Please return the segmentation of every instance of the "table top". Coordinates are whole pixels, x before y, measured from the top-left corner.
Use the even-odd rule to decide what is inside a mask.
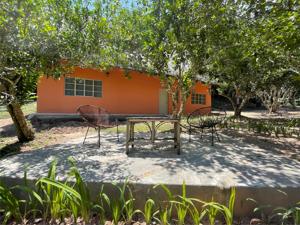
[[[129,117],[128,120],[130,122],[145,122],[158,121],[163,122],[161,121],[173,122],[177,122],[180,120],[169,117],[165,116],[158,117],[156,116],[157,117],[153,117],[149,116],[151,117]]]

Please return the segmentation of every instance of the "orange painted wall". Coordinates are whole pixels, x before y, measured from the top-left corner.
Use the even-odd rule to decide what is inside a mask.
[[[159,91],[162,87],[159,78],[151,76],[135,71],[130,71],[130,78],[125,77],[123,71],[120,69],[114,69],[110,71],[108,75],[106,73],[93,69],[86,69],[76,68],[74,72],[67,77],[76,77],[85,79],[102,80],[102,98],[81,96],[65,96],[64,91],[64,77],[61,77],[58,81],[51,78],[41,77],[38,84],[38,88],[37,92],[38,96],[37,105],[37,113],[75,113],[78,106],[88,104],[102,107],[115,114],[159,114]],[[202,84],[198,83],[195,87],[196,92],[208,94],[208,87]],[[187,113],[193,111],[191,110],[204,106],[202,105],[192,105],[189,98],[185,109]],[[207,94],[206,105],[210,107],[211,101],[211,97]]]
[[[201,107],[211,107],[211,95],[209,86],[205,85],[202,83],[199,82],[192,88],[192,92],[199,94],[203,94],[206,96],[205,105],[192,104],[191,101],[191,94],[189,97],[186,102],[185,107],[185,112],[191,112]]]

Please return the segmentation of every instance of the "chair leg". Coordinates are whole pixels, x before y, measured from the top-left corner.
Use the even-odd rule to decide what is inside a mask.
[[[85,141],[90,127],[89,126],[86,132],[85,137],[83,143],[84,146],[85,142]]]
[[[119,143],[119,133],[118,124],[117,127],[117,140]]]
[[[98,127],[98,145],[100,148],[101,142],[100,143],[101,139],[100,141],[101,136],[100,129],[102,128]]]
[[[211,127],[211,144],[213,147],[214,143],[214,129],[215,128]]]
[[[188,131],[189,133],[189,142],[191,142],[191,127],[190,126]]]
[[[217,131],[216,127],[214,127],[214,131],[219,142],[221,142],[219,135]]]
[[[203,137],[203,129],[201,129],[200,139],[204,138]]]

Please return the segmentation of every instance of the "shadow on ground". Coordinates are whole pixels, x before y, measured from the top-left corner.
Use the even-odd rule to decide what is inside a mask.
[[[21,152],[21,147],[23,144],[17,141],[18,142],[16,142],[9,144],[5,145],[4,147],[0,149],[0,159],[4,157],[7,157],[12,155],[17,154]]]
[[[127,177],[132,181],[137,181],[143,183],[154,183],[181,184],[184,180],[187,184],[204,185],[211,185],[225,187],[234,185],[239,186],[249,186],[300,187],[300,162],[281,153],[283,145],[266,141],[257,137],[238,135],[237,133],[223,132],[221,136],[222,142],[216,142],[215,146],[210,146],[210,136],[204,136],[202,140],[197,136],[192,136],[192,142],[188,142],[188,135],[182,133],[182,155],[177,155],[172,142],[166,141],[158,141],[154,146],[148,141],[142,140],[131,150],[129,155],[125,155],[125,138],[122,133],[118,143],[114,134],[106,133],[102,139],[102,146],[98,149],[96,137],[89,137],[86,145],[82,146],[82,138],[73,140],[65,144],[54,145],[41,149],[8,157],[0,161],[0,176],[23,177],[24,170],[27,166],[28,177],[35,178],[46,175],[51,161],[56,158],[58,162],[58,172],[61,179],[65,178],[69,167],[68,157],[73,156],[85,180],[109,182],[114,181],[124,181]],[[168,133],[160,133],[160,137],[165,137]],[[140,132],[141,137],[146,135]],[[290,147],[298,147],[291,145]]]

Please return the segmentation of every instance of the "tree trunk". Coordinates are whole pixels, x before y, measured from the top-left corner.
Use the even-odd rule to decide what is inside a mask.
[[[236,106],[235,108],[234,106],[234,116],[237,117],[241,117],[241,115],[242,109],[240,107]]]
[[[241,101],[237,99],[224,94],[219,94],[219,95],[224,97],[228,99],[230,102],[233,108],[234,112],[234,116],[236,117],[240,117],[241,115],[242,110],[245,105],[249,99],[250,97],[250,95],[248,95],[242,96]]]
[[[295,109],[297,108],[296,99],[296,90],[289,100],[289,102],[294,110]]]
[[[7,109],[9,113],[10,114],[15,126],[19,142],[26,142],[30,141],[34,139],[34,133],[32,129],[28,124],[22,111],[21,108],[20,104],[14,101],[7,105]]]

